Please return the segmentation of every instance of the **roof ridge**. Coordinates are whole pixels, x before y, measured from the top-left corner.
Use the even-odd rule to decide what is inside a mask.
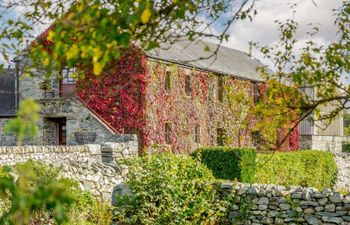
[[[258,68],[266,66],[262,62],[246,53],[242,51],[225,46],[213,43],[207,40],[197,40],[193,41],[187,40],[180,40],[172,44],[170,43],[165,43],[167,48],[162,48],[162,45],[158,48],[150,50],[145,52],[147,56],[154,59],[161,60],[184,65],[190,67],[195,67],[199,69],[203,69],[208,71],[232,76],[255,81],[262,81]],[[209,57],[216,51],[212,47],[219,47],[219,49],[216,56]],[[206,51],[205,45],[208,45],[210,51]]]

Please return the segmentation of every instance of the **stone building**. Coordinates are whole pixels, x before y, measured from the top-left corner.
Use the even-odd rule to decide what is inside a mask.
[[[55,80],[51,81],[50,88],[48,89],[44,87],[43,74],[38,73],[36,77],[32,78],[25,77],[25,75],[19,73],[19,79],[16,78],[16,69],[5,69],[4,73],[0,77],[0,100],[1,104],[0,117],[0,146],[10,146],[16,144],[15,136],[11,135],[5,134],[3,130],[6,122],[11,118],[15,117],[18,105],[23,99],[30,98],[34,98],[40,103],[41,109],[41,116],[38,125],[40,131],[38,136],[33,140],[25,140],[24,144],[45,145],[73,145],[87,143],[91,142],[98,143],[109,141],[118,141],[129,137],[118,133],[91,110],[81,101],[75,97],[74,86],[70,78],[66,77],[60,81]]]
[[[334,152],[338,152],[342,151],[342,143],[348,141],[350,138],[344,137],[343,118],[342,111],[340,114],[331,121],[321,121],[316,119],[315,115],[311,114],[304,120],[299,124],[299,138],[301,146],[300,145],[301,149],[314,149],[325,150]],[[312,99],[316,99],[316,94],[314,89],[306,87],[303,91]],[[330,112],[335,109],[330,104],[321,108],[321,114],[325,113]]]
[[[243,98],[253,102],[259,97],[258,90],[262,80],[257,68],[265,66],[260,62],[246,53],[225,47],[220,47],[215,58],[201,59],[212,54],[217,46],[203,41],[190,43],[185,40],[164,48],[157,49],[147,52],[137,49],[132,49],[116,62],[112,63],[98,79],[87,72],[84,80],[75,81],[71,74],[75,71],[70,71],[64,68],[58,72],[52,81],[45,81],[44,72],[36,71],[35,77],[29,79],[20,73],[18,80],[14,69],[6,70],[5,75],[0,78],[0,89],[6,90],[0,96],[0,103],[5,106],[0,110],[0,145],[15,145],[15,140],[14,136],[5,135],[2,130],[6,121],[14,116],[19,102],[23,99],[30,97],[35,98],[41,105],[41,118],[39,122],[39,136],[34,140],[27,140],[26,144],[47,145],[73,145],[81,143],[100,143],[108,141],[117,141],[130,137],[121,134],[137,134],[139,143],[140,149],[164,147],[171,148],[177,152],[189,152],[201,146],[216,145],[251,146],[255,144],[250,130],[241,124],[247,113],[245,104],[229,106],[229,102],[223,96],[230,92],[235,93],[241,93]],[[290,145],[287,139],[284,149],[289,150],[295,150],[297,145]],[[21,63],[26,63],[24,58]],[[204,51],[208,47],[210,51]]]
[[[233,87],[245,93],[247,98],[252,98],[257,90],[257,83],[261,81],[257,68],[263,66],[259,61],[242,52],[224,47],[220,48],[216,59],[196,60],[208,54],[205,50],[202,42],[190,45],[186,42],[180,42],[173,45],[167,50],[158,49],[151,52],[131,51],[129,55],[137,52],[137,56],[132,59],[120,60],[111,69],[115,77],[126,77],[119,83],[110,83],[105,75],[101,80],[105,79],[102,85],[87,74],[86,79],[76,84],[71,71],[63,69],[56,74],[60,79],[55,78],[49,82],[45,80],[44,72],[37,70],[34,77],[28,78],[21,74],[17,81],[15,72],[12,68],[4,78],[10,82],[12,97],[7,96],[11,101],[7,107],[9,112],[1,112],[0,127],[0,145],[15,145],[15,138],[4,134],[2,130],[6,121],[14,116],[19,102],[23,99],[30,97],[36,99],[41,105],[41,118],[39,122],[39,136],[34,140],[25,142],[29,144],[44,145],[75,145],[89,138],[94,142],[114,141],[123,137],[121,134],[135,133],[139,135],[140,146],[147,147],[170,146],[177,151],[184,151],[188,152],[202,145],[220,145],[224,143],[224,135],[229,136],[230,141],[225,144],[234,145],[252,145],[251,134],[248,130],[240,129],[239,120],[235,121],[233,113],[228,111],[222,96],[226,85]],[[137,79],[131,76],[135,66],[140,68]],[[106,88],[113,90],[115,96],[110,96]],[[205,42],[212,50],[217,46]],[[20,63],[26,64],[25,57]],[[124,71],[125,66],[132,66]]]

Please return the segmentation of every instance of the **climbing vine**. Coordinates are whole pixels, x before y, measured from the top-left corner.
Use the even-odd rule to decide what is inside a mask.
[[[158,146],[165,143],[165,124],[168,123],[172,125],[170,144],[175,152],[187,152],[200,146],[217,145],[217,129],[222,129],[225,131],[224,140],[224,144],[232,146],[245,145],[250,145],[250,136],[249,127],[244,125],[244,121],[250,107],[246,105],[250,98],[250,82],[241,80],[234,79],[229,76],[220,76],[207,72],[151,61],[149,66],[150,70],[150,85],[147,92],[147,101],[146,118],[150,127],[150,136],[153,144]],[[172,88],[169,93],[165,90],[166,74],[170,72]],[[185,92],[186,86],[186,76],[190,76],[191,93],[189,97]],[[218,84],[222,79],[223,87],[223,99],[219,101]],[[195,127],[200,127],[200,144],[195,142]],[[238,90],[241,95],[236,95]]]
[[[299,105],[299,99],[300,92],[294,87],[283,84],[276,80],[272,80],[260,85],[259,90],[260,99],[254,107],[252,108],[251,113],[254,118],[254,123],[253,132],[259,133],[258,137],[262,150],[297,150],[299,147],[299,134],[298,123],[300,112],[298,109]],[[281,93],[286,93],[282,95]]]
[[[85,78],[80,80],[77,85],[78,95],[84,102],[106,121],[117,130],[122,133],[138,133],[142,138],[145,145],[149,145],[149,141],[146,128],[147,126],[144,117],[146,88],[149,82],[148,76],[147,63],[143,54],[138,49],[132,49],[116,62],[111,62],[109,66],[110,69],[104,71],[103,75],[99,76],[95,76],[91,71],[85,71]]]
[[[275,107],[277,103],[271,100],[274,94],[267,91],[266,85],[260,85],[260,94],[269,104],[259,103],[255,105],[253,100],[252,81],[236,79],[230,76],[217,75],[204,71],[167,64],[147,58],[141,51],[135,48],[128,52],[117,61],[110,64],[111,69],[107,70],[100,76],[95,76],[88,69],[85,73],[85,78],[78,82],[78,96],[84,101],[99,115],[119,132],[139,134],[142,147],[146,149],[154,146],[170,149],[175,152],[188,152],[201,146],[218,145],[218,129],[223,129],[223,144],[230,146],[245,146],[252,145],[252,132],[257,131],[262,133],[264,139],[276,143],[282,134],[286,134],[290,125],[287,120],[294,121],[296,117],[285,117],[281,116],[276,119],[269,115],[270,110],[265,107]],[[297,148],[298,132],[289,134],[288,141],[280,148],[289,150]],[[166,126],[171,127],[171,133],[167,144],[166,137]],[[281,126],[284,122],[289,126]],[[167,81],[170,88],[166,89]]]

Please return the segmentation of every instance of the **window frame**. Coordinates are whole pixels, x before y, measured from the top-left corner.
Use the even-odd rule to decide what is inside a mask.
[[[165,123],[165,144],[170,145],[171,143],[171,138],[172,128],[171,123]]]
[[[167,70],[166,72],[165,79],[165,89],[167,94],[170,94],[171,92],[171,71]]]
[[[217,128],[217,145],[220,146],[224,146],[224,133],[225,133],[223,128]]]
[[[191,79],[190,75],[186,75],[185,80],[185,92],[186,96],[191,97],[191,91],[192,93],[191,86]]]
[[[198,144],[200,143],[200,138],[201,132],[200,125],[196,125],[195,127],[194,134],[194,142]]]
[[[218,75],[217,85],[216,89],[217,87],[217,91],[216,95],[217,93],[216,99],[217,97],[217,101],[222,102],[223,102],[224,92],[224,88],[223,81],[222,77]]]
[[[76,83],[76,79],[71,76],[75,71],[76,73],[76,68],[68,69],[67,67],[63,67],[65,68],[62,68],[60,72],[62,74],[60,74],[61,76],[60,83],[63,85],[75,84]],[[65,73],[64,75],[64,71],[68,71]]]
[[[254,104],[257,104],[260,98],[258,86],[258,82],[252,82],[252,92],[253,100]]]

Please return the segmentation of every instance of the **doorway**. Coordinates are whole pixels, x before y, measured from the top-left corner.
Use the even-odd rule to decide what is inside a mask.
[[[45,134],[44,137],[46,142],[50,145],[67,145],[67,134],[66,123],[66,119],[65,117],[61,117],[59,118],[45,118],[45,125],[44,129]]]

